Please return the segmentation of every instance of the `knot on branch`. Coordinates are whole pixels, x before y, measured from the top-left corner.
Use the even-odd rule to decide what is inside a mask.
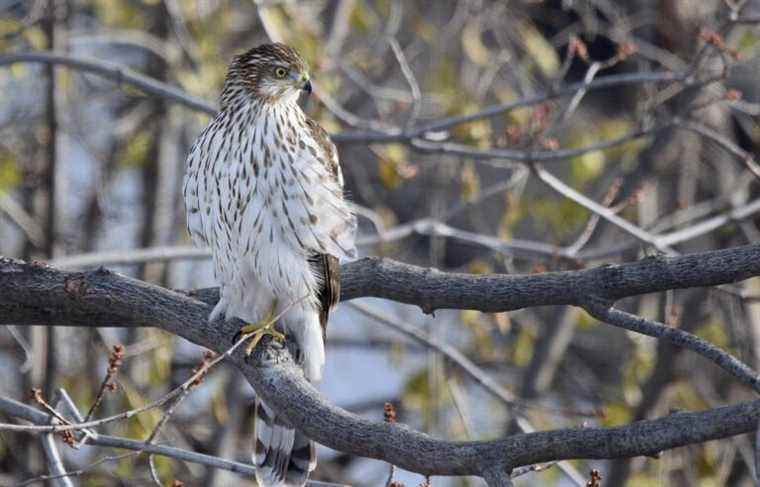
[[[77,299],[84,297],[87,293],[88,287],[86,280],[86,276],[82,273],[78,273],[66,277],[64,280],[64,291],[70,298]]]

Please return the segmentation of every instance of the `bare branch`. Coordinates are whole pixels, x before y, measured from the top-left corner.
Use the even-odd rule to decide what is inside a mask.
[[[37,52],[13,53],[0,55],[0,66],[18,63],[35,63],[61,65],[84,72],[95,74],[106,79],[112,80],[118,84],[126,83],[139,89],[150,95],[161,97],[173,102],[181,104],[189,108],[212,115],[216,114],[217,108],[201,99],[189,95],[180,89],[161,82],[149,77],[135,72],[121,65],[105,61],[47,51],[35,51]]]
[[[527,97],[508,103],[490,106],[468,115],[441,118],[407,130],[384,128],[376,132],[344,132],[331,135],[335,141],[343,143],[395,142],[424,137],[428,133],[444,130],[457,125],[500,115],[518,108],[534,105],[556,98],[575,95],[579,90],[593,91],[619,86],[650,83],[679,82],[689,86],[686,75],[665,71],[612,75],[598,78],[590,83],[582,82],[569,84],[553,92]],[[144,92],[210,115],[216,114],[217,108],[208,102],[188,94],[180,89],[133,71],[123,66],[110,62],[48,51],[23,52],[0,55],[0,66],[18,63],[31,63],[56,64],[103,77],[119,84],[126,83],[138,88]]]
[[[580,90],[593,91],[618,86],[652,83],[673,82],[682,82],[688,85],[685,75],[666,71],[656,72],[632,73],[600,77],[589,83],[583,81],[567,85],[553,92],[533,96],[511,102],[488,107],[468,115],[454,116],[434,121],[418,129],[418,133],[413,135],[420,136],[428,132],[440,131],[457,125],[474,121],[485,118],[495,117],[518,108],[535,105],[553,99],[565,96],[573,96]]]
[[[32,244],[38,247],[42,247],[44,240],[44,235],[41,227],[27,211],[5,192],[0,195],[0,212],[4,213],[9,219],[12,222],[21,229]]]
[[[760,166],[755,160],[754,156],[743,149],[725,136],[709,127],[697,122],[691,121],[685,121],[677,124],[680,127],[693,132],[714,142],[720,146],[725,150],[740,159],[756,179],[760,179]]]
[[[590,298],[584,308],[594,317],[609,324],[657,338],[663,338],[674,344],[691,350],[711,360],[759,393],[760,391],[760,378],[754,370],[734,357],[703,339],[683,330],[652,321],[617,309],[602,301]]]
[[[378,297],[420,306],[426,313],[439,309],[474,309],[485,312],[503,312],[533,306],[582,304],[587,296],[595,295],[610,300],[673,289],[714,286],[739,281],[760,275],[760,243],[742,247],[691,254],[677,257],[655,256],[631,263],[604,266],[577,271],[555,272],[527,275],[477,275],[441,272],[435,269],[424,268],[387,259],[367,258],[342,266],[342,299],[347,300],[365,296]],[[206,295],[203,299],[214,303],[219,296]]]
[[[618,428],[591,428],[520,434],[496,441],[459,443],[443,442],[401,426],[377,423],[355,416],[328,403],[306,382],[286,351],[270,346],[257,349],[250,365],[238,350],[229,358],[267,402],[282,411],[292,425],[326,446],[353,454],[381,459],[421,474],[484,476],[496,467],[506,472],[515,467],[570,458],[612,458],[654,454],[661,450],[755,430],[760,414],[760,400],[696,413],[682,413],[652,421],[645,421]],[[386,297],[418,305],[429,311],[443,307],[498,311],[545,304],[586,304],[590,295],[612,300],[648,292],[729,283],[760,275],[760,245],[755,245],[677,257],[655,257],[632,263],[578,271],[518,276],[499,275],[479,276],[438,272],[388,260],[366,259],[344,266],[344,300],[364,296]],[[182,294],[102,270],[84,273],[63,272],[43,265],[34,265],[8,259],[0,261],[0,318],[4,323],[97,326],[156,326],[220,353],[238,329],[237,322],[209,323],[207,317],[218,294],[213,290]]]
[[[578,250],[578,243],[585,244],[582,237],[574,244],[564,247],[541,242],[516,238],[505,239],[462,230],[432,218],[422,218],[384,230],[377,236],[358,237],[356,245],[365,246],[402,239],[414,234],[451,238],[482,246],[491,250],[512,255],[530,257],[538,256],[579,260],[592,260],[612,256],[635,245],[633,241],[607,249],[583,251]],[[159,246],[150,248],[98,252],[58,257],[49,263],[54,266],[65,269],[91,268],[99,266],[128,265],[150,262],[161,262],[175,260],[200,260],[210,258],[210,251],[190,246]],[[664,245],[673,246],[697,238],[731,223],[745,220],[760,212],[760,198],[743,205],[697,222],[680,230],[667,233],[652,233],[695,220],[711,212],[716,203],[712,202],[703,208],[697,206],[678,212],[671,218],[664,219],[649,232],[655,238]],[[588,225],[593,226],[600,216],[595,212]],[[454,215],[457,207],[444,216]],[[615,213],[621,209],[615,206],[611,211]]]
[[[454,142],[440,142],[417,138],[408,139],[407,143],[413,148],[424,153],[440,153],[477,159],[515,161],[523,163],[537,161],[544,162],[555,161],[565,161],[571,158],[620,146],[634,140],[654,135],[670,128],[673,123],[666,123],[652,127],[635,129],[619,137],[594,143],[583,147],[551,150],[535,150],[500,148],[482,149]]]
[[[503,387],[492,377],[452,346],[433,337],[414,327],[402,322],[397,322],[387,318],[370,307],[359,303],[352,303],[351,306],[358,311],[376,321],[382,323],[386,326],[399,332],[417,342],[441,354],[449,361],[458,367],[498,400],[511,409],[538,409],[550,411],[556,413],[575,415],[596,416],[593,412],[570,411],[528,403],[517,398]]]
[[[548,186],[557,192],[625,231],[640,241],[651,245],[659,250],[674,255],[674,251],[660,241],[656,236],[651,234],[622,218],[612,209],[606,207],[596,202],[579,192],[570,187],[558,178],[538,165],[535,165],[535,172],[538,178]]]
[[[178,460],[230,471],[242,475],[253,476],[256,468],[252,465],[163,445],[150,444],[146,442],[108,435],[97,434],[86,438],[85,444],[96,446],[106,447],[136,451],[140,451],[154,455],[159,455]],[[51,417],[47,414],[29,406],[7,398],[0,396],[0,411],[7,415],[23,419],[40,425],[49,423]],[[310,481],[309,485],[318,486],[332,486],[336,484],[314,481]],[[71,476],[75,472],[68,472]]]
[[[48,466],[51,478],[55,479],[54,485],[57,487],[73,487],[74,485],[69,476],[69,475],[64,466],[57,446],[55,442],[55,438],[53,433],[43,434],[41,439],[44,452],[48,460]]]

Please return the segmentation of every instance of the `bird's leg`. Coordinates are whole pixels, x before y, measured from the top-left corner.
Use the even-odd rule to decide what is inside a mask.
[[[251,339],[250,343],[245,347],[245,355],[249,357],[260,341],[266,335],[271,336],[274,340],[281,341],[285,341],[285,335],[275,328],[276,316],[277,300],[275,299],[272,304],[267,316],[255,323],[243,326],[235,337],[249,335]]]

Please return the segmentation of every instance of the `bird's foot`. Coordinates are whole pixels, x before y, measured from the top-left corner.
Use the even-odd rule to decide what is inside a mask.
[[[246,345],[245,352],[246,357],[249,357],[265,335],[271,336],[275,341],[283,342],[286,338],[284,334],[275,328],[276,320],[275,310],[276,308],[276,303],[274,303],[268,315],[261,320],[255,323],[242,326],[234,338],[236,343],[241,337],[246,336],[250,338],[250,342]]]

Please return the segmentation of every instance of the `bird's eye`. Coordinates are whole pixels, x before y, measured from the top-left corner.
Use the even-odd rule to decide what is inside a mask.
[[[281,67],[277,67],[274,72],[275,76],[279,79],[285,78],[287,74],[287,70],[285,68]]]

